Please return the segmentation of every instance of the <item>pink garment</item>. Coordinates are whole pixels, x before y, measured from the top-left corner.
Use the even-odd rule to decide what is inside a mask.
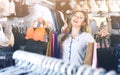
[[[93,57],[92,64],[92,68],[97,68],[97,43],[95,41],[94,46]]]

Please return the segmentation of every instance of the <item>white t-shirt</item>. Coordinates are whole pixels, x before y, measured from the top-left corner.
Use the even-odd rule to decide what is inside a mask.
[[[74,39],[70,36],[62,43],[61,48],[61,54],[62,58],[65,62],[69,62],[74,64],[81,65],[83,64],[83,62],[85,55],[87,46],[89,42],[94,42],[95,41],[92,35],[88,33],[84,32],[82,33],[75,38]]]

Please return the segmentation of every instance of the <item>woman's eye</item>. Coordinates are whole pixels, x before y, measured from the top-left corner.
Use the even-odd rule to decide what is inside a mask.
[[[82,19],[82,17],[80,16],[75,15],[73,16],[79,19]]]

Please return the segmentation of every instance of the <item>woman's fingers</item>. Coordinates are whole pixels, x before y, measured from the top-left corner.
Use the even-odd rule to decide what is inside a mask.
[[[108,31],[104,29],[100,30],[100,33],[101,37],[105,37],[109,35]]]

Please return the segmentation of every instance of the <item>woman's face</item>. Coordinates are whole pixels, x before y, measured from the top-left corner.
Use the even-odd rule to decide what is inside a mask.
[[[72,27],[73,26],[78,27],[82,27],[80,26],[85,25],[85,15],[81,12],[76,12],[73,16],[71,20]]]

